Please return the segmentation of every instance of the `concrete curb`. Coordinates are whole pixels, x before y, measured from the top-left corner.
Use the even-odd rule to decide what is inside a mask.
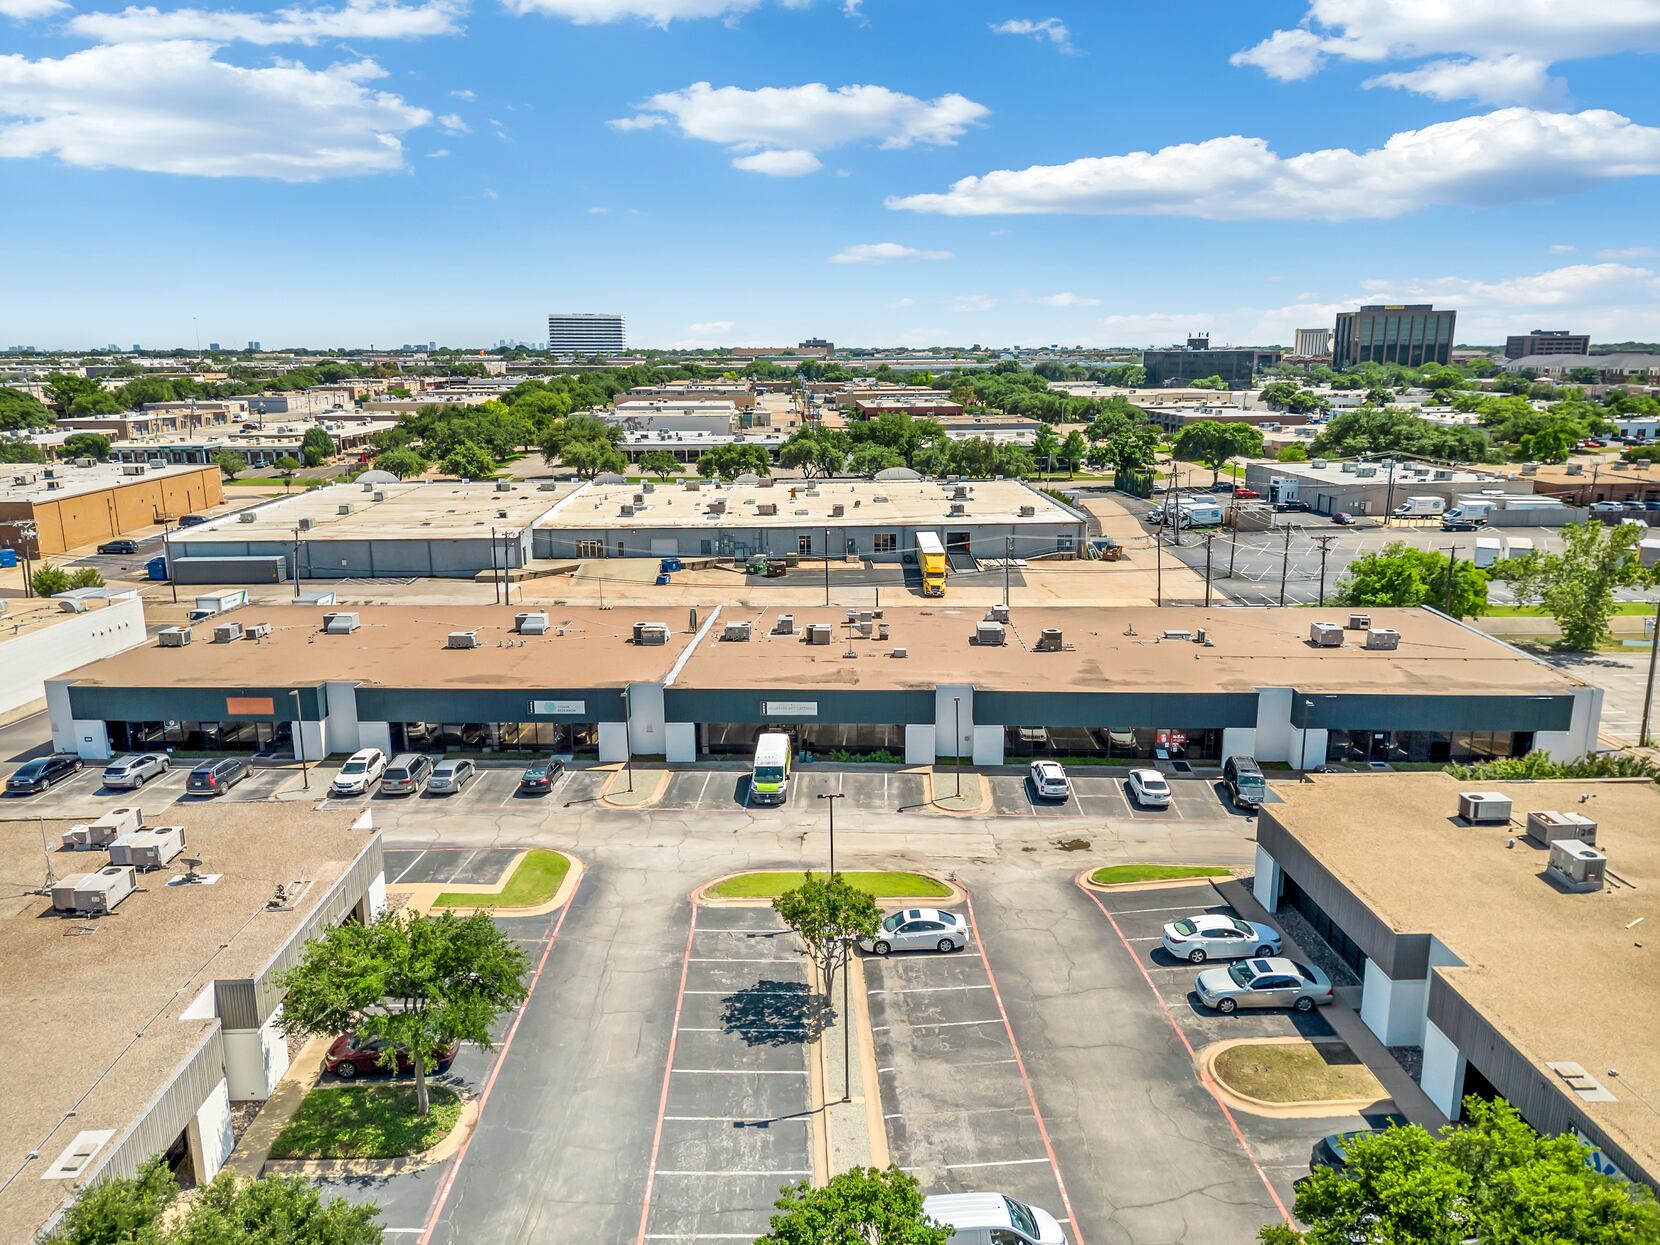
[[[1129,891],[1172,889],[1207,883],[1221,883],[1230,881],[1251,873],[1251,869],[1243,866],[1236,870],[1228,867],[1220,867],[1217,873],[1206,877],[1154,880],[1138,882],[1099,884],[1092,881],[1091,876],[1097,869],[1108,866],[1095,865],[1087,867],[1076,876],[1076,883],[1085,889],[1105,894]]]
[[[634,793],[614,791],[620,781],[626,783],[626,768],[618,767],[597,798],[599,802],[609,807],[626,810],[640,810],[656,805],[666,791],[671,775],[669,770],[644,771],[649,776],[655,776],[649,788],[637,783]]]
[[[1196,1053],[1195,1068],[1201,1077],[1208,1076],[1219,1092],[1234,1107],[1257,1115],[1274,1118],[1317,1118],[1359,1111],[1364,1108],[1381,1109],[1383,1105],[1395,1106],[1387,1090],[1359,1057],[1338,1037],[1307,1039],[1300,1037],[1272,1037],[1223,1040],[1202,1048]],[[1215,1060],[1226,1050],[1244,1046],[1272,1046],[1277,1045],[1341,1046],[1352,1054],[1378,1085],[1379,1094],[1360,1097],[1310,1100],[1282,1103],[1259,1099],[1236,1090],[1216,1071]]]
[[[437,910],[465,917],[480,912],[500,917],[527,917],[548,915],[566,904],[585,871],[585,864],[569,851],[558,851],[568,862],[567,873],[552,898],[541,904],[527,907],[481,904],[475,907],[447,907]],[[530,849],[525,849],[516,855],[495,885],[423,883],[388,889],[411,894],[409,908],[419,911],[424,915],[432,915],[437,896],[448,893],[477,893],[484,897],[498,893],[512,873],[527,856]]]
[[[436,1145],[416,1154],[390,1159],[266,1160],[263,1169],[264,1174],[304,1176],[310,1178],[344,1178],[389,1177],[428,1167],[446,1160],[456,1153],[477,1125],[480,1112],[477,1099],[456,1089],[463,1100],[463,1107],[455,1125]]]
[[[956,800],[955,796],[942,796],[936,792],[936,782],[944,776],[931,768],[925,775],[925,802],[929,811],[941,815],[961,817],[978,817],[992,811],[993,803],[990,785],[980,773],[972,771],[964,771],[963,778],[972,780],[979,787],[980,797],[978,803],[957,808],[950,807],[941,801]]]
[[[770,908],[772,900],[763,898],[730,898],[713,896],[708,893],[710,889],[733,878],[754,874],[781,872],[796,872],[796,870],[763,868],[743,870],[722,875],[701,884],[691,892],[693,904],[712,907],[749,907]],[[966,892],[954,882],[936,875],[915,870],[894,870],[891,872],[908,872],[927,877],[949,888],[951,893],[948,897],[893,896],[876,899],[877,905],[912,906],[931,906],[957,904],[963,901]],[[888,870],[869,870],[859,869],[852,872],[888,872]]]

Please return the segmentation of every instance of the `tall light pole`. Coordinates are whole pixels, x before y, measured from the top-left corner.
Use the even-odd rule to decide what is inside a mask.
[[[842,941],[843,953],[841,971],[843,986],[843,1005],[841,1011],[844,1057],[844,1092],[842,1102],[850,1102],[850,1059],[851,1035],[849,1028],[850,1005],[849,998],[849,980],[850,940],[845,937]],[[836,876],[834,856],[834,810],[836,801],[844,798],[844,793],[819,793],[816,798],[828,801],[829,825],[829,871],[832,881]]]
[[[169,522],[164,528],[164,555],[173,604],[177,605],[178,599],[176,578],[172,564],[170,549],[171,523]]]
[[[824,532],[824,563],[825,585],[825,604],[827,608],[831,603],[830,574],[830,529],[826,528]]]
[[[956,782],[955,797],[960,799],[961,791],[961,745],[960,722],[960,696],[953,696],[954,716],[954,742],[955,776]]]
[[[302,594],[301,587],[301,529],[296,525],[295,529],[294,552],[294,596],[297,601]]]
[[[829,871],[832,879],[835,875],[834,842],[834,815],[835,801],[845,798],[844,793],[819,793],[816,798],[828,801],[829,825]]]
[[[1656,659],[1660,652],[1660,602],[1657,602],[1653,631],[1651,638],[1651,649],[1639,738],[1639,746],[1648,746],[1650,737],[1649,732],[1656,674]]]
[[[631,734],[631,714],[629,688],[623,687],[621,694],[624,711],[625,741],[625,767],[627,774],[627,793],[633,793],[632,745]]]
[[[301,767],[303,788],[309,792],[309,772],[304,755],[303,738],[303,722],[301,718],[301,704],[298,689],[290,689],[290,694],[294,700],[295,710],[294,733],[294,755]]]

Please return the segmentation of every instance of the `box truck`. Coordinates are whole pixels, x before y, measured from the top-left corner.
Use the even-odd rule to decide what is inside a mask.
[[[946,554],[939,536],[932,532],[918,532],[917,537],[918,559],[920,564],[923,582],[923,595],[935,597],[944,595],[946,575]]]
[[[1434,517],[1442,515],[1447,508],[1445,498],[1440,496],[1417,496],[1408,498],[1406,502],[1396,507],[1392,514],[1398,518],[1421,517]]]
[[[187,616],[189,622],[196,623],[248,604],[249,597],[246,589],[232,589],[196,596],[194,607]]]

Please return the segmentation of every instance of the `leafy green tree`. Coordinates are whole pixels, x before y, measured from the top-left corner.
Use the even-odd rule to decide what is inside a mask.
[[[428,464],[419,452],[407,446],[392,447],[379,453],[373,458],[373,466],[377,469],[386,471],[401,481],[420,474],[426,470]]]
[[[730,480],[747,473],[763,476],[770,476],[771,460],[768,451],[761,445],[750,443],[732,443],[711,448],[698,458],[697,467],[699,474],[707,478],[717,477]]]
[[[1302,445],[1287,445],[1280,448],[1276,454],[1276,460],[1285,463],[1304,462],[1308,460],[1308,452]]]
[[[1436,552],[1418,549],[1402,541],[1393,541],[1377,552],[1364,555],[1350,563],[1337,582],[1335,596],[1338,604],[1357,607],[1411,607],[1426,604],[1448,611],[1456,617],[1478,617],[1487,611],[1488,575],[1468,559],[1462,559],[1451,569],[1452,583],[1450,606],[1448,596],[1449,557]]]
[[[1637,551],[1642,529],[1634,523],[1613,524],[1589,523],[1567,525],[1561,529],[1564,547],[1560,553],[1537,552],[1521,558],[1508,559],[1494,568],[1495,576],[1508,581],[1520,603],[1541,605],[1557,622],[1566,648],[1591,651],[1607,636],[1607,625],[1615,610],[1614,589],[1642,583],[1648,578]]]
[[[1575,429],[1565,422],[1556,422],[1521,439],[1521,449],[1528,459],[1543,462],[1558,463],[1566,461],[1575,449],[1579,439]]]
[[[95,391],[83,394],[73,399],[67,413],[71,416],[80,417],[117,414],[127,409],[115,393],[100,388]]]
[[[250,466],[246,456],[227,450],[220,450],[215,452],[213,459],[214,463],[219,467],[226,481],[233,480],[237,474]]]
[[[827,878],[808,871],[802,884],[775,899],[772,906],[782,920],[802,941],[807,957],[819,970],[824,991],[820,1003],[828,1008],[837,968],[844,964],[852,941],[874,936],[881,918],[880,912],[870,894],[849,885],[840,872]]]
[[[95,433],[82,432],[69,435],[63,443],[62,454],[69,459],[90,458],[104,462],[109,456],[111,443],[108,437]]]
[[[1394,409],[1382,410],[1364,406],[1333,417],[1309,448],[1315,456],[1351,456],[1369,453],[1389,454],[1402,453],[1457,462],[1479,462],[1488,460],[1493,454],[1492,445],[1486,433],[1476,427],[1439,425],[1405,411]]]
[[[30,580],[30,585],[36,596],[49,597],[71,590],[72,586],[70,573],[61,568],[44,564],[34,570]]]
[[[1232,457],[1261,455],[1263,448],[1263,435],[1260,429],[1248,424],[1202,420],[1184,427],[1174,443],[1174,456],[1185,461],[1194,461],[1213,468],[1213,485],[1219,477],[1220,468]]]
[[[1054,428],[1047,423],[1037,429],[1031,449],[1034,458],[1040,467],[1052,468],[1052,460],[1060,453],[1061,442]]]
[[[889,468],[905,466],[904,460],[900,452],[892,448],[872,443],[865,443],[855,447],[848,457],[847,469],[850,473],[867,478],[873,477],[877,472]]]
[[[805,477],[832,476],[846,467],[849,441],[847,434],[838,430],[807,425],[792,434],[780,448],[778,460],[782,467],[801,470]]]
[[[62,414],[70,414],[73,403],[78,399],[102,392],[99,382],[94,379],[69,373],[54,373],[44,381],[53,403]]]
[[[621,443],[623,433],[621,426],[586,415],[572,415],[553,421],[541,441],[541,453],[550,466],[559,464],[567,447],[579,442],[601,442],[614,448]]]
[[[758,1239],[755,1245],[946,1245],[953,1231],[932,1221],[924,1214],[922,1194],[915,1178],[893,1166],[886,1169],[855,1167],[833,1177],[826,1186],[815,1188],[808,1182],[786,1187],[775,1204],[780,1212],[772,1217],[768,1234]]]
[[[493,1044],[492,1025],[524,1000],[527,960],[523,950],[503,934],[487,914],[427,916],[388,913],[367,924],[352,922],[334,927],[307,944],[300,962],[279,979],[285,993],[282,1026],[289,1035],[354,1033],[388,1042],[382,1057],[388,1067],[394,1066],[398,1049],[407,1052],[414,1070],[419,1112],[424,1117],[430,1109],[426,1070],[434,1051],[455,1042],[469,1041],[489,1051]]]
[[[51,426],[55,421],[53,414],[46,406],[24,391],[11,387],[0,386],[0,431],[8,433]]]
[[[647,451],[639,460],[640,467],[649,474],[664,478],[682,473],[683,465],[671,452],[663,450]]]
[[[1063,440],[1057,451],[1058,456],[1068,464],[1069,476],[1075,474],[1078,467],[1087,454],[1088,444],[1082,432],[1077,429],[1072,429]]]
[[[610,440],[594,439],[566,442],[562,452],[563,464],[573,470],[580,478],[591,479],[604,472],[621,472],[627,469],[627,458]]]
[[[1218,373],[1191,381],[1187,387],[1208,390],[1222,390],[1227,388],[1227,384]]]
[[[271,1176],[249,1181],[224,1172],[196,1195],[182,1221],[163,1238],[166,1245],[378,1245],[384,1239],[377,1206],[353,1203],[339,1197],[325,1201],[316,1185],[302,1177]]]
[[[1299,1189],[1294,1210],[1307,1230],[1272,1224],[1259,1232],[1264,1245],[1353,1245],[1357,1242],[1446,1245],[1477,1241],[1498,1245],[1528,1245],[1535,1242],[1574,1242],[1578,1245],[1635,1245],[1660,1241],[1660,1210],[1647,1187],[1624,1184],[1589,1167],[1586,1146],[1568,1134],[1545,1138],[1530,1127],[1511,1104],[1471,1097],[1464,1100],[1465,1121],[1433,1136],[1417,1125],[1392,1127],[1379,1134],[1355,1138],[1347,1148],[1345,1168],[1317,1167]]]
[[[96,568],[88,566],[76,568],[68,573],[70,589],[93,588],[106,586],[106,580]]]
[[[168,1166],[157,1157],[144,1165],[134,1177],[105,1179],[85,1188],[67,1209],[54,1229],[40,1237],[35,1245],[123,1245],[161,1241],[153,1229],[180,1190]]]
[[[454,446],[439,465],[440,472],[466,480],[478,480],[490,478],[496,473],[497,462],[487,451],[471,442],[464,441]]]
[[[305,466],[312,467],[320,466],[335,454],[336,448],[334,441],[322,428],[314,426],[307,429],[302,439],[301,453]]]
[[[0,462],[15,463],[43,463],[46,457],[40,446],[19,438],[0,438]]]
[[[290,455],[281,455],[273,465],[279,476],[283,479],[285,486],[285,492],[290,489],[295,473],[302,468],[302,463]]]

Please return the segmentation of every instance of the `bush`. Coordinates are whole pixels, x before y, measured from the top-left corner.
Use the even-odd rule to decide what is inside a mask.
[[[70,574],[58,567],[43,565],[32,573],[30,585],[37,596],[48,597],[70,590],[72,586]]]
[[[1605,778],[1647,778],[1660,782],[1660,766],[1643,758],[1627,753],[1588,754],[1572,761],[1556,761],[1543,752],[1534,752],[1522,757],[1497,759],[1467,764],[1451,763],[1444,767],[1444,771],[1462,780],[1479,781],[1508,781]]]
[[[1286,463],[1303,462],[1308,460],[1309,456],[1307,450],[1301,445],[1288,445],[1281,448],[1276,455],[1277,461]]]
[[[844,749],[831,749],[830,759],[838,763],[903,764],[904,758],[890,751],[883,749],[867,752],[855,752]]]
[[[88,566],[77,568],[69,574],[69,585],[70,589],[95,588],[105,586],[106,580],[96,568]]]

